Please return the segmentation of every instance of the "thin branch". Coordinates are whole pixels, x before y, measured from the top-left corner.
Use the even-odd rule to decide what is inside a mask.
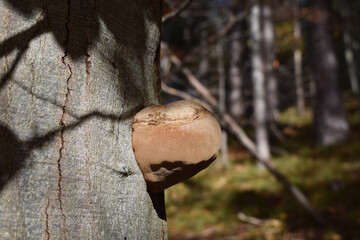
[[[234,16],[229,10],[227,11],[229,15],[229,20],[227,24],[218,32],[207,39],[208,44],[214,44],[221,38],[227,34],[237,22],[243,20],[247,15],[248,9],[249,7],[245,8],[240,15]],[[199,55],[201,47],[197,46],[196,46],[184,57],[182,61],[180,61],[180,65],[169,73],[170,74],[174,74],[178,72],[181,68],[183,64],[184,63],[188,62],[196,56]],[[161,48],[164,50],[168,49],[167,45],[165,42],[161,42]]]
[[[194,0],[185,0],[179,7],[162,17],[162,22],[163,24],[170,20],[170,19],[175,17],[177,16],[190,5],[193,1]]]
[[[234,26],[236,22],[244,17],[245,17],[245,11],[240,14],[241,15],[235,16],[231,10],[225,7],[223,7],[227,13],[228,15],[228,23],[217,33],[209,38],[208,39],[208,43],[210,44],[215,42],[221,38],[228,33],[233,26]]]
[[[229,18],[228,22],[224,25],[220,31],[211,36],[207,38],[208,44],[213,44],[217,43],[217,41],[226,35],[233,27],[237,22],[242,20],[246,17],[248,12],[249,6],[247,6],[241,13],[241,14],[235,16],[229,9],[225,8],[228,14],[228,18]],[[186,55],[183,61],[183,62],[187,62],[195,56],[199,54],[200,47],[196,46]]]
[[[194,97],[187,93],[183,91],[180,91],[174,88],[170,87],[169,87],[164,83],[162,83],[162,91],[163,91],[171,95],[179,97],[183,99],[185,99],[199,104],[206,108],[206,109],[210,110],[213,108],[209,104],[205,102],[200,100],[200,99]]]
[[[267,221],[265,220],[260,219],[250,216],[248,216],[241,212],[240,211],[237,215],[238,219],[244,222],[249,223],[256,226],[260,226],[262,225]]]

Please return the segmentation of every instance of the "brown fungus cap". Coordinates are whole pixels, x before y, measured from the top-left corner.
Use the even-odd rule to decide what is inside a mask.
[[[133,137],[132,141],[135,157],[145,178],[149,191],[158,192],[193,176],[206,167],[215,160],[221,144],[221,131],[219,123],[212,113],[200,105],[189,101],[180,101],[166,105],[162,105],[152,106],[145,108],[136,114],[133,120]]]

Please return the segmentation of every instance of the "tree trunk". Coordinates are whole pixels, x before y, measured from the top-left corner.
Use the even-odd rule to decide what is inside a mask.
[[[0,99],[0,239],[166,239],[166,227],[162,194],[150,196],[146,190],[146,185],[133,154],[131,139],[132,132],[131,123],[133,115],[147,104],[157,103],[155,87],[154,64],[158,51],[160,36],[161,12],[160,1],[108,1],[76,0],[60,1],[20,0],[0,0],[0,64],[1,70]]]
[[[255,4],[251,7],[250,14],[250,20],[249,18],[250,26],[251,50],[251,55],[252,77],[254,92],[253,98],[254,104],[255,130],[257,150],[258,154],[260,158],[266,160],[270,160],[270,153],[268,140],[268,136],[266,124],[266,116],[267,110],[266,106],[265,83],[265,78],[263,70],[263,63],[261,53],[261,40],[262,38],[260,21],[261,19],[261,8],[259,4]]]
[[[358,110],[360,114],[360,99],[359,80],[358,75],[359,77],[359,73],[357,69],[357,65],[354,53],[353,47],[354,40],[351,32],[351,28],[352,24],[351,21],[352,11],[348,5],[348,3],[344,3],[343,5],[342,3],[342,13],[343,17],[345,20],[343,32],[343,38],[345,50],[344,52],[347,65],[348,73],[350,81],[352,92],[357,96],[358,100]]]
[[[217,44],[216,46],[218,59],[218,66],[219,88],[219,105],[220,111],[226,112],[226,96],[225,79],[226,81],[225,73],[224,58],[223,45],[223,41],[220,40]],[[226,130],[222,130],[221,133],[221,159],[223,166],[227,166],[228,164],[228,138]]]
[[[302,73],[302,55],[300,45],[301,47],[301,24],[300,20],[298,16],[299,12],[299,6],[298,0],[294,0],[292,1],[293,7],[293,11],[295,16],[294,19],[294,37],[295,41],[294,58],[295,81],[296,89],[296,101],[297,111],[299,116],[303,116],[305,112],[305,100],[303,84]]]
[[[313,65],[315,74],[316,90],[316,102],[314,112],[316,135],[316,139],[318,144],[323,146],[332,144],[344,140],[347,136],[349,131],[349,127],[345,117],[341,93],[338,83],[338,65],[337,58],[334,51],[331,36],[328,32],[329,22],[330,2],[325,0],[314,0],[309,2],[313,12],[317,12],[317,18],[312,22],[310,27],[311,43],[311,49]]]
[[[275,76],[274,71],[273,63],[275,59],[275,36],[273,23],[271,18],[272,16],[272,12],[271,7],[265,4],[261,7],[262,13],[262,31],[263,53],[265,75],[266,91],[267,107],[268,105],[267,112],[267,117],[270,124],[271,124],[278,119],[279,112],[278,107],[278,91],[277,80]]]
[[[353,41],[348,28],[346,27],[345,27],[343,35],[344,44],[345,48],[345,59],[347,64],[348,72],[350,80],[352,92],[355,94],[359,94],[359,86],[358,82],[356,65],[354,56],[353,51],[351,47]]]
[[[345,54],[345,59],[347,64],[349,77],[350,79],[351,88],[354,94],[358,94],[359,93],[359,89],[358,74],[357,72],[355,59],[352,47],[353,43],[353,38],[351,33],[351,29],[352,25],[350,21],[351,13],[350,6],[349,8],[348,3],[344,3],[343,5],[342,3],[342,16],[345,20],[343,32],[343,38],[345,50],[344,52]]]
[[[232,116],[237,120],[241,117],[244,111],[244,108],[242,100],[242,78],[240,68],[241,53],[242,51],[240,38],[241,36],[241,29],[238,24],[236,24],[232,36],[233,38],[231,42],[231,51],[230,53],[231,57],[230,61],[229,84],[229,111]]]

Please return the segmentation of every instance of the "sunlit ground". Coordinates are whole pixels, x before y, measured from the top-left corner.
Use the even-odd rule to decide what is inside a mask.
[[[207,169],[188,181],[179,184],[165,191],[166,200],[167,218],[170,240],[183,239],[309,239],[330,239],[335,240],[360,239],[360,119],[355,98],[349,95],[345,98],[349,122],[352,126],[351,135],[346,142],[332,147],[320,149],[315,147],[311,129],[311,115],[309,110],[303,118],[297,117],[295,109],[291,108],[283,112],[279,124],[282,131],[286,138],[284,142],[276,141],[272,144],[283,150],[281,154],[273,154],[273,161],[277,168],[294,184],[300,188],[314,205],[328,221],[328,227],[324,228],[319,227],[297,203],[267,171],[260,170],[246,151],[233,140],[230,140],[230,161],[228,166],[225,170],[220,161],[216,161]],[[243,221],[237,217],[238,213],[261,220],[259,225]]]

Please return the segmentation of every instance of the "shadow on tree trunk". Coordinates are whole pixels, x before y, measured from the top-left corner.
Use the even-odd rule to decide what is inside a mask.
[[[0,193],[3,188],[16,174],[19,171],[26,166],[24,165],[25,159],[29,157],[29,153],[34,149],[38,149],[44,146],[48,142],[58,135],[59,135],[62,130],[60,125],[58,129],[49,132],[45,135],[41,136],[34,136],[31,140],[27,141],[23,141],[19,139],[13,131],[4,125],[0,124]],[[67,131],[71,130],[89,120],[93,118],[99,118],[108,119],[116,121],[123,121],[133,117],[134,114],[140,110],[140,108],[133,108],[119,116],[113,115],[108,115],[98,112],[93,112],[77,118],[79,119],[75,123],[68,125],[62,131]]]

